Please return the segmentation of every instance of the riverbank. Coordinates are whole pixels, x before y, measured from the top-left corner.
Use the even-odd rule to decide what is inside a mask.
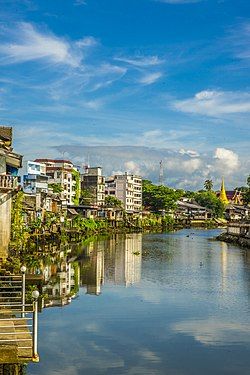
[[[222,241],[240,246],[245,248],[250,249],[250,238],[248,238],[244,236],[230,234],[225,232],[226,233],[221,233],[220,235],[216,237],[217,240]]]
[[[240,223],[230,222],[232,223],[228,223],[226,232],[225,232],[221,234],[217,237],[218,240],[223,241],[241,246],[242,247],[250,249],[250,223],[246,222]]]

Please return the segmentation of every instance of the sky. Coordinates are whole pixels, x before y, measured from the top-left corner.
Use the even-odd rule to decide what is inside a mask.
[[[38,157],[63,158],[72,160],[76,165],[103,166],[104,175],[121,172],[140,174],[156,183],[159,179],[160,160],[164,171],[164,184],[178,188],[191,189],[201,189],[205,180],[210,177],[218,189],[223,175],[227,189],[244,185],[250,171],[249,152],[250,134],[249,125],[250,103],[250,2],[246,0],[33,0],[0,0],[0,124],[14,127],[14,149],[24,155],[24,160],[31,160]]]

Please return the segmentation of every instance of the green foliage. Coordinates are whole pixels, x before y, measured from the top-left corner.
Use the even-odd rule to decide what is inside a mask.
[[[105,204],[107,207],[118,208],[122,208],[123,204],[121,200],[120,200],[114,196],[109,195],[105,197]]]
[[[73,200],[74,205],[79,205],[80,195],[81,195],[80,180],[80,172],[74,169],[72,171],[72,175],[73,179],[75,182],[74,190],[75,192],[75,196]]]
[[[207,191],[212,191],[213,187],[213,181],[210,179],[206,179],[204,183],[204,189]]]
[[[250,174],[247,178],[247,185],[249,189],[250,187]]]
[[[80,200],[80,204],[83,205],[92,205],[96,203],[96,193],[94,189],[83,189],[82,191],[81,189]]]
[[[151,183],[153,182],[144,179],[142,187],[142,198],[144,207],[151,210],[155,212],[162,210],[172,210],[176,207],[176,203],[179,198],[183,195],[183,191],[179,190],[175,190],[171,188],[162,185],[158,186]]]
[[[16,244],[18,248],[21,248],[23,243],[26,241],[27,237],[27,229],[24,222],[23,211],[23,203],[24,193],[20,191],[13,197],[12,201],[11,222],[11,238]]]
[[[211,191],[205,191],[201,192],[201,191],[197,193],[196,192],[194,197],[196,202],[202,206],[207,208],[211,210],[214,217],[223,217],[224,213],[225,207],[221,200],[217,197],[215,193]]]
[[[53,193],[58,194],[62,192],[63,190],[63,186],[62,188],[61,184],[57,183],[50,183],[52,184],[48,184],[48,187],[52,189],[53,191]]]
[[[250,174],[247,178],[246,182],[247,186],[245,186],[237,187],[235,190],[241,191],[243,197],[243,201],[246,205],[250,204]]]

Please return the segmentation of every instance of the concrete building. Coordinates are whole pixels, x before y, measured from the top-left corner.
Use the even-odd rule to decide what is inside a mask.
[[[41,163],[32,161],[27,161],[24,166],[25,172],[23,173],[25,173],[22,177],[22,181],[23,191],[26,193],[31,194],[42,193],[40,192],[47,193],[48,191],[48,181],[49,177],[46,174],[46,164]]]
[[[18,154],[13,152],[12,143],[12,127],[0,126],[0,258],[5,258],[7,255],[7,251],[10,239],[11,219],[11,209],[12,199],[13,195],[15,195],[19,188],[19,180],[17,176],[19,168],[21,168],[22,164],[22,156]]]
[[[127,213],[136,214],[141,213],[142,209],[142,177],[134,175],[125,173],[120,175],[115,175],[111,177],[106,180],[105,194],[108,195],[114,196],[122,201],[124,209]]]
[[[80,180],[78,181],[76,177],[79,173],[72,163],[72,162],[67,160],[45,159],[36,159],[35,162],[45,164],[46,166],[46,174],[49,178],[48,185],[54,184],[59,185],[62,190],[60,194],[62,201],[64,205],[73,205],[76,203],[77,195],[77,191],[80,191],[80,186],[77,186],[77,184],[80,184]]]
[[[105,178],[102,174],[102,168],[100,167],[86,167],[84,172],[81,176],[81,190],[89,192],[89,197],[87,196],[83,199],[87,200],[83,203],[90,205],[92,205],[103,206],[105,203]]]

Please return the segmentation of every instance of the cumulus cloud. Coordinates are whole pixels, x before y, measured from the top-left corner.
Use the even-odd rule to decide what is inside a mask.
[[[239,167],[239,158],[237,154],[231,150],[223,148],[217,148],[215,151],[214,157],[216,160],[216,166],[217,170],[219,170],[225,173],[225,174],[229,174],[233,171]]]
[[[34,26],[28,23],[19,23],[16,30],[6,30],[6,33],[8,33],[12,36],[14,40],[6,43],[2,43],[0,47],[0,64],[7,64],[22,63],[24,62],[42,59],[52,63],[69,65],[73,67],[79,66],[83,57],[79,50],[74,48],[74,46],[62,38],[57,37],[51,33],[38,31]]]
[[[185,174],[191,174],[198,170],[199,170],[202,164],[201,160],[197,158],[186,160],[182,160],[175,158],[169,159],[167,158],[165,162],[165,165],[167,169],[172,171],[179,172],[185,172]]]
[[[210,90],[205,90],[198,93],[193,97],[188,99],[181,100],[177,100],[172,103],[172,106],[175,110],[183,112],[188,113],[203,115],[207,116],[218,117],[226,115],[230,115],[240,113],[250,113],[250,93],[246,92],[229,92]]]
[[[139,166],[136,162],[129,160],[131,161],[128,161],[124,163],[124,167],[125,171],[130,172],[128,173],[139,175],[143,175],[143,174]]]

